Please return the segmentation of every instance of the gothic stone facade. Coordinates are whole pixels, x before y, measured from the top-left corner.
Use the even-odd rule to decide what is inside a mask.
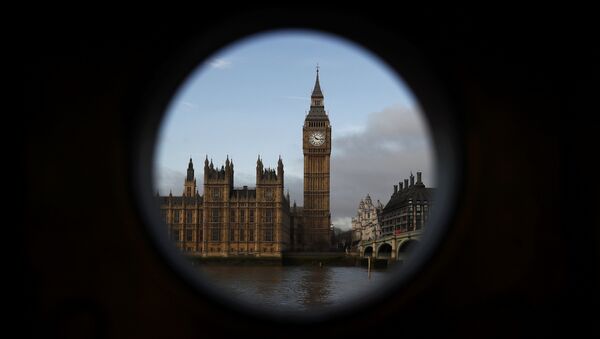
[[[204,195],[200,196],[197,191],[191,158],[182,197],[169,196],[159,197],[162,217],[168,226],[170,237],[183,252],[205,256],[255,255],[260,256],[279,256],[285,250],[306,251],[320,251],[331,249],[330,180],[331,126],[324,108],[324,97],[320,87],[318,69],[312,94],[310,110],[305,119],[303,128],[304,180],[304,207],[296,206],[290,211],[289,196],[283,197],[284,173],[281,158],[276,170],[264,169],[260,157],[257,162],[256,188],[233,188],[233,163],[227,159],[224,166],[218,169],[206,158],[204,169]]]
[[[356,216],[352,218],[352,238],[353,242],[374,240],[380,237],[382,232],[380,224],[380,217],[384,207],[378,199],[376,206],[373,203],[369,194],[365,198],[361,200],[358,207]]]
[[[282,252],[287,250],[290,243],[290,213],[289,196],[283,195],[284,179],[284,168],[280,157],[277,169],[264,168],[262,161],[259,157],[256,167],[256,188],[234,188],[234,168],[233,161],[226,160],[225,165],[218,169],[206,158],[204,168],[204,196],[198,195],[192,160],[190,159],[187,176],[184,185],[183,196],[177,197],[171,195],[159,197],[161,216],[167,225],[170,238],[180,250],[188,254],[203,256],[245,256],[280,257]]]

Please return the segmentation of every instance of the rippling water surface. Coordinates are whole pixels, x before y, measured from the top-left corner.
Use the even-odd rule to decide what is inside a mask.
[[[307,266],[214,266],[210,265],[197,268],[205,273],[212,282],[225,290],[232,298],[241,300],[257,306],[265,306],[284,311],[299,311],[328,308],[346,302],[350,302],[368,294],[368,292],[381,287],[381,283],[388,279],[390,274],[388,270],[373,270],[369,279],[367,269],[362,267],[329,267]]]

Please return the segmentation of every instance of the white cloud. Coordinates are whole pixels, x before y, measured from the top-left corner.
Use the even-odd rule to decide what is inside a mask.
[[[365,129],[365,126],[361,125],[346,125],[344,126],[335,126],[335,137],[338,138],[349,135],[353,135],[361,133],[364,133]]]
[[[219,58],[215,58],[209,63],[212,68],[220,69],[224,69],[229,68],[232,66],[232,62],[228,60]]]
[[[379,199],[384,206],[388,201],[393,190],[393,185],[406,178],[413,172],[422,171],[424,183],[428,186],[433,186],[433,150],[424,121],[419,112],[403,106],[392,106],[381,111],[369,114],[367,123],[362,129],[356,128],[352,133],[336,134],[334,130],[331,164],[331,201],[332,221],[335,226],[342,228],[349,224],[349,219],[356,213],[356,209],[360,201],[369,193],[374,203]]]
[[[187,101],[184,101],[180,103],[182,109],[186,111],[192,111],[196,110],[198,106],[195,104],[191,102]]]
[[[333,226],[339,228],[343,230],[347,230],[351,229],[351,217],[337,217],[339,218],[334,218],[332,221]]]

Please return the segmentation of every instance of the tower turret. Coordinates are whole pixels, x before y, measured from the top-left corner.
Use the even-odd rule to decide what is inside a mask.
[[[260,160],[260,155],[258,155],[256,167],[256,173],[257,181],[261,176],[262,178],[263,172],[263,164],[261,158]]]
[[[283,190],[284,182],[284,167],[281,156],[279,156],[277,171],[277,177],[278,181],[281,185],[281,186]]]
[[[191,156],[188,164],[187,175],[186,180],[188,181],[192,181],[194,178],[194,171],[193,164]]]
[[[191,197],[195,194],[196,190],[196,182],[194,174],[194,171],[193,164],[191,156],[188,164],[187,175],[184,184],[184,189],[183,196],[190,197]]]

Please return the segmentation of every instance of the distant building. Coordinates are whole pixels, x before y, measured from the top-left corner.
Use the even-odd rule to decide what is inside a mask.
[[[394,185],[394,192],[389,201],[383,209],[381,216],[382,236],[417,230],[421,229],[427,222],[433,204],[434,188],[426,188],[421,179],[421,172],[417,172],[417,180],[415,184],[414,177],[411,172],[410,181],[406,179],[398,185]]]
[[[353,243],[352,239],[353,233],[352,229],[344,230],[334,226],[332,234],[333,234],[333,238],[332,242],[334,246],[332,247],[336,250],[350,251]]]
[[[379,219],[382,211],[383,211],[383,206],[378,199],[376,206],[372,203],[371,197],[367,194],[365,198],[361,200],[358,207],[356,216],[352,218],[352,228],[353,240],[354,242],[372,240],[377,239],[381,234],[382,229],[381,228]]]
[[[256,172],[256,187],[250,188],[246,187],[234,188],[234,162],[227,159],[224,166],[218,169],[206,158],[204,166],[204,195],[200,196],[197,190],[192,159],[190,159],[184,185],[183,196],[159,196],[161,217],[167,225],[170,238],[180,250],[189,254],[204,256],[279,256],[290,247],[290,227],[289,194],[285,197],[283,192],[284,182],[283,161],[279,159],[277,169],[264,168],[261,158],[257,159]]]
[[[290,211],[290,242],[292,251],[299,251],[304,249],[305,240],[304,237],[304,228],[303,207],[297,205],[295,200],[293,204]]]

